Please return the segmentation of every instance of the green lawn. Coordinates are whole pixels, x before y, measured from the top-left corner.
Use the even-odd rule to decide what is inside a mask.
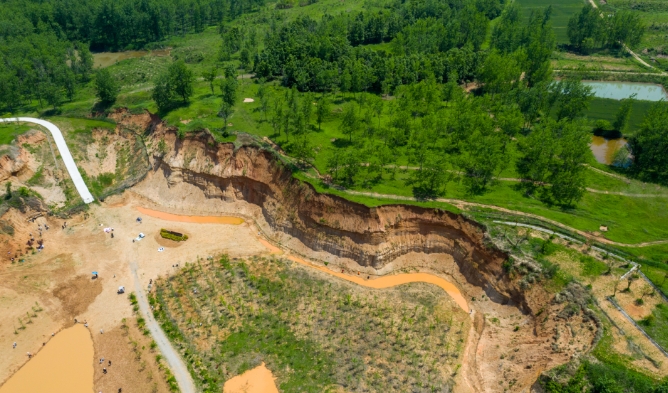
[[[638,322],[649,335],[660,345],[665,349],[668,348],[668,306],[664,303],[659,303],[655,308],[650,316]]]
[[[586,114],[588,118],[594,121],[599,119],[606,120],[612,123],[621,104],[618,100],[599,98],[595,97],[592,101],[589,109]],[[654,102],[646,101],[636,101],[633,106],[626,134],[633,135],[639,128],[643,120],[645,115]]]
[[[17,123],[0,123],[0,145],[6,145],[11,143],[15,138],[17,136],[28,131],[31,127],[25,124],[18,125]]]

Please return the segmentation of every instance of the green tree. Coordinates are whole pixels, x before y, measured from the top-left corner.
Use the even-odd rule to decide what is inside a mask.
[[[316,120],[318,124],[318,130],[321,130],[321,124],[331,112],[329,102],[324,96],[317,101],[316,108]]]
[[[506,160],[506,156],[503,152],[503,144],[501,134],[489,130],[479,129],[472,132],[466,141],[462,148],[461,154],[458,159],[458,165],[463,173],[463,182],[468,192],[472,194],[480,194],[486,191],[494,177],[495,173],[499,171]]]
[[[523,66],[525,73],[525,79],[529,86],[534,86],[540,83],[551,81],[552,72],[551,59],[552,53],[556,47],[556,40],[553,27],[550,21],[551,12],[551,7],[547,7],[541,15],[541,13],[533,14],[529,22],[527,29],[526,45],[523,49],[525,54],[524,59]]]
[[[235,103],[236,99],[238,82],[235,78],[231,77],[227,77],[222,79],[220,83],[220,87],[223,101],[227,103],[232,107]]]
[[[641,41],[646,31],[646,26],[638,13],[629,11],[621,11],[614,14],[613,18],[608,18],[608,28],[606,32],[607,41],[609,46],[616,46],[620,44],[625,44],[631,47],[637,46]]]
[[[154,87],[152,91],[152,98],[155,102],[160,112],[163,112],[168,110],[172,107],[173,103],[173,93],[170,86],[168,74],[164,73],[159,75],[158,75],[154,83]]]
[[[296,137],[290,145],[290,153],[301,162],[311,162],[315,159],[315,154],[310,140],[306,134],[303,134]]]
[[[211,91],[212,94],[214,94],[214,82],[217,76],[218,71],[216,67],[214,66],[204,71],[203,70],[202,75],[203,79],[209,84]]]
[[[583,112],[587,110],[593,97],[592,88],[583,84],[578,80],[570,79],[554,82],[550,87],[551,92],[550,103],[555,109],[556,115],[558,120],[564,119],[568,119],[572,120],[582,115]]]
[[[590,154],[589,142],[591,137],[586,127],[582,126],[579,122],[562,122],[559,132],[559,153],[555,160],[549,180],[551,184],[550,191],[551,196],[556,203],[563,205],[571,205],[580,200],[586,191],[586,168],[584,165],[587,161]]]
[[[354,133],[359,129],[360,122],[355,110],[354,106],[351,104],[346,106],[344,110],[343,116],[340,127],[343,133],[349,136],[349,141],[352,142],[352,138]]]
[[[182,99],[182,103],[187,103],[189,99],[193,95],[194,74],[186,65],[182,60],[171,63],[168,69],[170,90],[171,88],[174,95]]]
[[[602,40],[604,21],[598,9],[594,8],[591,4],[587,3],[578,13],[573,15],[569,20],[567,30],[568,37],[571,44],[580,51],[587,53],[598,43]]]
[[[493,95],[506,93],[512,89],[513,85],[519,82],[521,70],[516,60],[511,56],[506,56],[494,50],[488,55],[482,68],[479,77],[484,86],[484,90]]]
[[[102,104],[111,104],[115,102],[120,90],[119,84],[117,80],[106,67],[97,71],[95,75],[95,87],[96,95]]]
[[[57,109],[63,101],[63,91],[62,87],[53,82],[49,82],[44,85],[44,97],[49,105],[52,105],[54,109]]]
[[[542,198],[563,205],[571,205],[580,200],[586,190],[586,169],[583,164],[587,162],[590,152],[589,147],[590,135],[586,128],[579,123],[565,120],[558,122],[552,119],[548,119],[534,128],[528,136],[520,140],[519,149],[521,155],[516,163],[518,174],[527,181],[522,184],[529,194],[540,188]]]
[[[633,167],[637,175],[642,179],[646,181],[668,184],[668,137],[668,102],[660,102],[653,105],[647,112],[639,129],[631,141],[631,146],[635,159],[635,163]]]
[[[225,123],[224,127],[227,127],[227,122],[229,117],[231,117],[234,112],[233,106],[228,103],[228,102],[224,101],[218,113],[218,116],[223,118]]]
[[[269,97],[265,95],[263,95],[260,99],[260,110],[262,111],[265,122],[267,119],[267,112],[269,108]]]
[[[517,171],[521,178],[528,180],[522,184],[529,193],[546,185],[549,180],[553,165],[554,157],[557,153],[558,144],[555,136],[554,127],[554,123],[549,121],[535,127],[528,136],[520,139],[518,146],[521,155],[516,162]]]
[[[634,102],[637,95],[633,93],[629,98],[621,100],[621,104],[616,114],[615,119],[613,123],[613,128],[621,133],[624,133],[627,127]]]
[[[245,70],[247,70],[251,69],[251,53],[248,48],[244,47],[240,52],[240,56],[239,56],[241,68]]]

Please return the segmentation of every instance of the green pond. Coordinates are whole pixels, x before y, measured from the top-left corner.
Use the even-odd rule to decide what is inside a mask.
[[[636,100],[653,101],[668,100],[668,94],[664,88],[660,85],[643,83],[623,82],[586,81],[582,84],[592,87],[593,93],[595,97],[619,100],[627,98],[636,93]]]

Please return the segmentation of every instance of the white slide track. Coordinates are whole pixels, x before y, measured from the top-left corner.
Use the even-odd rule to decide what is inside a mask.
[[[80,196],[86,204],[93,202],[94,198],[88,189],[78,169],[70,152],[59,128],[54,124],[44,120],[26,117],[18,117],[16,118],[4,118],[0,119],[0,122],[24,122],[33,123],[45,127],[51,134],[55,142],[59,152],[64,162],[70,176]]]

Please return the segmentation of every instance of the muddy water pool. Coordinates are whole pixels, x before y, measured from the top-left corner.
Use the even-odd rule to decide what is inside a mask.
[[[58,333],[34,356],[0,388],[0,393],[89,393],[93,392],[94,360],[93,341],[87,328],[79,323]]]
[[[609,165],[613,164],[616,152],[621,148],[627,144],[627,140],[623,138],[609,139],[599,136],[592,136],[592,142],[590,147],[598,163]]]
[[[223,388],[223,393],[278,393],[278,392],[272,372],[263,363],[260,365],[253,369],[247,371],[226,381]]]

